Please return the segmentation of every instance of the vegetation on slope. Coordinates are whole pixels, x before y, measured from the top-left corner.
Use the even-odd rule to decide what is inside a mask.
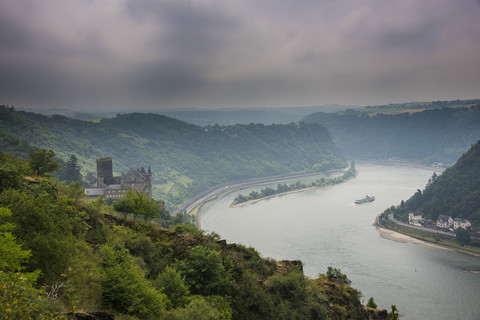
[[[155,114],[133,114],[119,115],[114,118],[93,122],[77,120],[55,115],[50,117],[26,112],[17,112],[12,108],[0,107],[0,141],[9,146],[9,150],[17,151],[15,144],[22,146],[24,156],[27,145],[52,150],[65,162],[74,154],[84,174],[95,174],[95,158],[101,156],[112,156],[116,175],[127,171],[130,167],[151,166],[153,175],[154,197],[164,199],[168,208],[175,208],[197,192],[224,183],[246,179],[302,172],[317,172],[346,166],[343,156],[333,143],[327,129],[317,124],[294,123],[286,125],[271,125],[267,126],[260,124],[200,127]],[[16,154],[23,155],[19,150]]]
[[[0,193],[0,318],[21,319],[64,319],[79,313],[88,313],[95,318],[138,319],[386,319],[389,315],[384,311],[367,308],[360,303],[361,293],[351,287],[347,277],[337,269],[330,268],[316,279],[308,279],[302,274],[301,263],[281,262],[262,258],[254,249],[239,245],[227,244],[214,234],[207,235],[190,225],[176,225],[169,230],[152,223],[140,223],[123,219],[100,199],[87,201],[77,184],[64,185],[51,179],[47,170],[35,175],[31,163],[0,153],[0,174],[8,179],[1,179]],[[394,309],[390,316],[396,316]]]
[[[392,105],[351,110],[337,113],[316,113],[306,117],[305,122],[321,123],[328,128],[336,145],[340,148],[347,158],[358,159],[384,159],[397,158],[426,164],[439,163],[446,165],[452,164],[474,143],[480,139],[480,100],[467,101],[437,102],[432,103]]]
[[[408,213],[417,211],[424,213],[427,219],[436,220],[440,214],[444,215],[448,215],[454,218],[467,218],[473,225],[478,227],[480,224],[480,140],[451,167],[447,169],[439,176],[434,174],[423,191],[419,189],[414,195],[395,210],[396,215],[401,219],[408,222]]]

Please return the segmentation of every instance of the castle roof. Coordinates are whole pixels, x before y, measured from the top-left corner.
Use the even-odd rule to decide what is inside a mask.
[[[136,169],[132,168],[126,173],[124,177],[124,181],[128,183],[143,182],[147,181],[147,177],[144,168],[142,167],[141,169],[139,168]]]

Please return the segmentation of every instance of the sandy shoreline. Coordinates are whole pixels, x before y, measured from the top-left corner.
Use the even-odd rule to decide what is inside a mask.
[[[480,254],[458,248],[451,247],[422,240],[413,237],[385,228],[381,226],[376,223],[373,224],[379,232],[381,237],[390,240],[399,242],[417,244],[424,245],[441,249],[450,251],[454,251],[474,256],[480,257]],[[473,270],[468,272],[480,274],[480,270]]]
[[[452,248],[439,245],[418,239],[401,233],[388,229],[386,229],[378,225],[374,225],[379,232],[381,237],[386,239],[404,243],[420,244],[429,246],[443,249],[451,251],[455,251],[456,250]]]

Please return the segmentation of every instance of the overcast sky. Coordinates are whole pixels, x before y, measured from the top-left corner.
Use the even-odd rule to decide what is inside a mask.
[[[308,106],[328,104],[369,105],[402,102],[480,98],[480,0],[191,0],[0,0],[0,103],[31,108],[63,108],[84,111],[143,109]]]

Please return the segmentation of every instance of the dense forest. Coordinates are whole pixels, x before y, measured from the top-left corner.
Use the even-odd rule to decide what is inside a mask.
[[[28,161],[0,152],[0,319],[79,319],[196,319],[399,319],[395,306],[389,314],[384,310],[376,310],[374,299],[370,299],[366,307],[361,304],[361,292],[351,287],[348,278],[337,269],[331,267],[315,279],[304,277],[301,262],[279,261],[263,258],[254,249],[221,241],[217,234],[205,234],[191,225],[182,224],[170,225],[169,229],[162,228],[169,216],[161,214],[162,207],[153,205],[157,213],[154,219],[141,222],[123,217],[122,205],[108,206],[101,199],[88,201],[78,183],[65,185],[49,176],[56,166],[53,153],[38,149],[28,155]],[[143,199],[144,203],[136,203],[138,211],[152,200]]]
[[[452,166],[446,170],[439,176],[435,173],[428,182],[424,190],[419,190],[409,199],[401,204],[395,211],[397,216],[403,220],[408,220],[408,213],[414,211],[423,212],[427,219],[436,220],[440,214],[467,219],[477,228],[480,224],[480,141],[478,141]]]
[[[306,117],[305,122],[320,123],[327,127],[331,134],[335,144],[339,147],[347,158],[356,159],[385,159],[396,158],[430,165],[442,163],[444,167],[453,164],[471,145],[480,139],[480,100],[469,100],[467,101],[442,101],[430,103],[416,103],[371,107],[360,109],[351,109],[344,112],[330,113],[315,113]]]
[[[316,172],[343,167],[347,165],[341,153],[333,143],[328,130],[320,124],[293,123],[285,125],[267,125],[257,124],[226,126],[212,126],[200,127],[159,115],[138,113],[118,115],[114,118],[91,121],[84,121],[57,115],[47,116],[26,112],[19,112],[10,107],[0,106],[0,145],[3,150],[12,152],[23,158],[36,147],[53,150],[61,161],[66,162],[74,154],[84,176],[94,177],[96,169],[95,157],[112,156],[115,174],[119,175],[132,167],[150,166],[153,174],[154,197],[165,200],[168,208],[175,208],[196,193],[219,184],[240,180],[302,172]]]

